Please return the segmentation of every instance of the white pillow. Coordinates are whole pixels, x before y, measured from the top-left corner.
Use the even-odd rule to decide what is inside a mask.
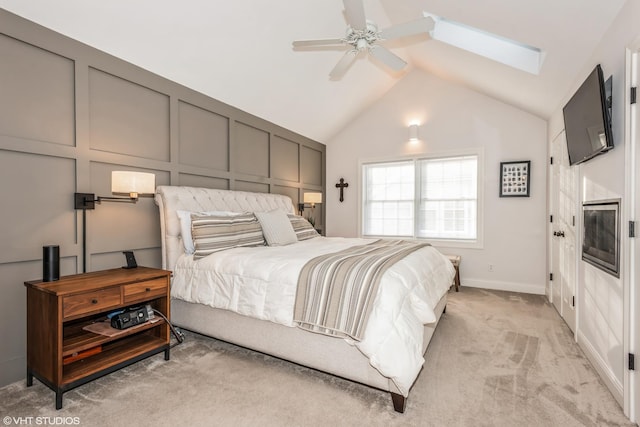
[[[224,211],[193,212],[182,210],[177,210],[176,212],[180,221],[181,236],[186,254],[193,254],[195,251],[195,247],[192,236],[191,217],[192,213],[199,215],[208,215],[231,216],[240,214],[236,212]]]
[[[296,234],[286,213],[279,210],[275,210],[267,212],[254,212],[254,213],[261,225],[263,234],[268,246],[282,246],[297,242],[298,240]]]

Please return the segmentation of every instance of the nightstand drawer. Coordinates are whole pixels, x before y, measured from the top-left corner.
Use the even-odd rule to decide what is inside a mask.
[[[124,302],[125,304],[137,301],[146,300],[157,297],[166,295],[167,291],[167,280],[165,278],[130,284],[124,286]]]
[[[112,307],[116,307],[121,304],[121,296],[119,287],[106,289],[88,293],[64,297],[63,300],[63,318],[67,318],[99,310],[107,309]]]

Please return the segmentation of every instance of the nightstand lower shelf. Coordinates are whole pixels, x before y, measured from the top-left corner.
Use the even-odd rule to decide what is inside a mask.
[[[148,335],[141,335],[127,339],[126,341],[110,343],[101,353],[73,363],[64,367],[62,384],[58,387],[48,381],[37,372],[28,370],[27,375],[27,386],[31,386],[34,377],[54,391],[56,395],[56,409],[62,409],[62,397],[63,393],[108,374],[112,373],[125,367],[159,353],[164,352],[164,360],[170,360],[170,345],[160,338]]]
[[[149,352],[158,353],[165,350],[164,340],[150,335],[139,335],[126,340],[118,341],[104,345],[101,353],[70,364],[63,367],[63,386],[76,382],[81,378],[95,374],[109,369],[120,364],[125,360],[130,360]],[[165,353],[165,359],[169,360],[168,346]]]
[[[153,328],[165,323],[164,319],[156,318],[158,321],[148,322],[122,330],[115,336],[102,335],[86,331],[81,328],[82,324],[73,329],[77,331],[66,336],[63,341],[63,357],[76,352],[89,349],[98,346],[107,346],[109,343],[140,332],[146,330]],[[85,322],[87,325],[94,322]]]

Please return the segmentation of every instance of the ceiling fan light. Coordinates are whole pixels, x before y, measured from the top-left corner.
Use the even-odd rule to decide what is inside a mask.
[[[363,0],[343,0],[347,24],[345,39],[293,41],[294,48],[314,47],[328,45],[343,44],[350,48],[329,74],[331,80],[339,80],[354,61],[359,52],[365,51],[381,63],[394,71],[400,71],[406,67],[407,63],[378,42],[385,39],[393,39],[428,32],[433,26],[433,19],[424,17],[419,20],[393,26],[384,30],[380,31],[375,23],[366,19],[364,9]]]

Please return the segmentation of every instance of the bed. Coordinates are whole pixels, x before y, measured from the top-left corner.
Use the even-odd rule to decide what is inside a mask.
[[[303,328],[293,320],[296,291],[296,279],[302,267],[319,254],[330,256],[339,251],[360,249],[371,243],[371,239],[353,239],[307,236],[289,245],[241,247],[215,252],[195,260],[197,254],[186,253],[185,244],[185,213],[275,213],[281,211],[298,220],[291,199],[283,195],[175,186],[158,186],[155,198],[160,213],[163,268],[173,271],[172,288],[172,322],[182,328],[245,347],[391,393],[394,410],[404,412],[409,391],[424,362],[423,356],[446,305],[447,292],[452,282],[454,270],[449,260],[431,246],[418,247],[384,271],[369,308],[369,316],[361,336],[349,335],[338,337]]]

